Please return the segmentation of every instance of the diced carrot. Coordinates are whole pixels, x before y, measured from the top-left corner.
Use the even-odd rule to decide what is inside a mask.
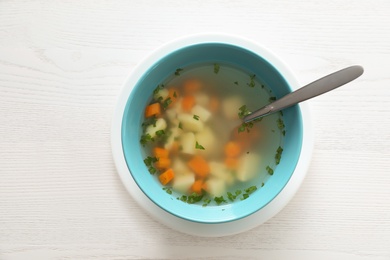
[[[236,141],[230,141],[225,145],[224,149],[225,155],[228,157],[237,157],[241,152],[242,148],[240,144]]]
[[[183,86],[185,94],[192,94],[202,88],[202,82],[196,79],[190,79],[185,81]]]
[[[225,162],[226,167],[229,169],[237,169],[238,167],[238,158],[228,157],[226,157],[224,162]]]
[[[219,100],[215,97],[214,96],[210,98],[209,104],[209,108],[212,113],[214,113],[218,111],[220,105]]]
[[[194,193],[200,194],[203,192],[201,191],[206,189],[206,184],[203,179],[199,179],[195,181],[191,187],[191,192],[196,192]]]
[[[259,127],[255,125],[255,126],[249,129],[249,133],[248,131],[238,132],[238,128],[235,128],[233,131],[233,138],[242,144],[242,150],[249,149],[250,146],[254,143],[258,142],[261,136],[260,132]]]
[[[162,157],[157,159],[159,160],[154,164],[157,169],[161,170],[168,169],[170,167],[171,163],[171,162],[169,158],[167,158]]]
[[[207,162],[202,156],[198,155],[192,157],[192,159],[188,161],[188,165],[189,167],[198,177],[203,178],[209,174],[210,172],[209,164]]]
[[[159,147],[155,147],[153,150],[153,152],[156,158],[168,158],[169,156],[169,151],[167,149]]]
[[[183,111],[188,112],[190,112],[192,108],[195,104],[195,97],[191,95],[189,95],[182,98],[182,107]]]
[[[173,169],[169,168],[169,169],[162,173],[159,177],[159,181],[160,181],[162,185],[165,185],[169,183],[174,177],[174,173]]]
[[[147,106],[146,105],[145,112],[145,117],[150,117],[152,116],[161,114],[161,107],[159,103],[154,103],[152,104],[151,104]]]

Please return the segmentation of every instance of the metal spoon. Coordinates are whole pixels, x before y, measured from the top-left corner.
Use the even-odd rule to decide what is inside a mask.
[[[337,88],[357,78],[362,75],[364,70],[362,66],[355,65],[357,66],[351,66],[335,72],[319,79],[295,91],[290,93],[275,101],[255,111],[243,118],[244,123],[249,122],[261,117],[268,115],[306,100],[320,95]]]

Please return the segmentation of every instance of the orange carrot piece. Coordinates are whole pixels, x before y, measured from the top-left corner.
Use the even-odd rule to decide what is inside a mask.
[[[211,97],[209,103],[209,108],[212,113],[214,113],[218,111],[220,105],[219,100],[215,97]]]
[[[195,181],[191,187],[191,192],[196,192],[194,193],[201,194],[203,189],[204,191],[206,187],[206,185],[203,179],[199,179]]]
[[[230,141],[225,145],[224,149],[225,155],[228,157],[237,157],[241,152],[242,148],[240,144],[238,142],[234,141]]]
[[[159,147],[155,147],[153,150],[153,152],[155,156],[155,157],[160,158],[168,158],[169,156],[169,151],[167,149]]]
[[[179,152],[179,150],[180,146],[178,141],[174,141],[171,146],[170,151],[172,154],[175,154]]]
[[[171,162],[169,158],[167,158],[162,157],[157,159],[159,160],[154,164],[157,169],[161,170],[168,169],[170,167],[171,163]]]
[[[196,79],[190,79],[185,81],[183,86],[185,94],[192,94],[202,88],[202,82]]]
[[[189,167],[198,177],[203,178],[207,176],[210,172],[210,168],[208,163],[207,162],[202,156],[198,155],[195,156],[187,163]]]
[[[184,98],[183,96],[182,103],[182,107],[183,111],[188,112],[190,112],[192,108],[195,104],[195,97],[193,96],[185,96]]]
[[[226,167],[229,169],[233,170],[238,168],[238,159],[236,158],[230,157],[226,157],[224,162],[225,162]]]
[[[155,103],[148,105],[145,109],[145,117],[150,117],[152,116],[161,114],[161,107],[159,103]]]
[[[169,169],[162,173],[159,177],[159,181],[160,181],[162,185],[166,185],[167,184],[173,179],[175,174],[174,173],[173,169],[169,168]]]

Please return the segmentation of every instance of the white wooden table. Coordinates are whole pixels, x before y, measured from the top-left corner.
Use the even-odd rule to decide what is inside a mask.
[[[390,259],[390,0],[269,1],[256,0],[224,1],[147,0],[141,1],[14,1],[0,0],[0,259],[371,259]],[[341,88],[309,102],[314,116],[315,146],[312,164],[302,187],[286,208],[266,223],[250,231],[234,236],[219,238],[199,238],[172,231],[149,217],[126,192],[116,172],[110,150],[110,127],[113,110],[122,84],[137,63],[147,54],[162,44],[180,36],[202,32],[222,32],[251,38],[269,48],[286,61],[303,85],[333,71],[355,64],[363,65],[366,71],[361,78]]]

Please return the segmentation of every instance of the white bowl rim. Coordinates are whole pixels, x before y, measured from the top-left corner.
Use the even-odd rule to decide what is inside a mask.
[[[292,176],[281,192],[268,204],[256,212],[244,218],[227,222],[212,224],[193,222],[173,215],[167,212],[151,201],[142,191],[138,186],[132,176],[127,166],[122,147],[122,137],[121,133],[123,116],[128,97],[133,88],[125,86],[134,86],[137,80],[142,76],[142,72],[148,68],[164,54],[171,52],[185,45],[216,42],[228,43],[247,48],[255,52],[258,51],[267,53],[268,57],[283,75],[287,77],[290,82],[294,82],[293,86],[300,86],[292,72],[284,62],[269,50],[257,43],[249,39],[234,35],[215,33],[205,33],[181,37],[167,43],[155,50],[136,66],[127,79],[119,96],[112,120],[111,133],[111,143],[113,158],[120,178],[126,189],[139,205],[154,218],[165,225],[175,230],[192,235],[212,237],[216,237],[230,235],[240,233],[253,228],[263,223],[275,215],[284,208],[298,190],[306,175],[310,162],[312,154],[314,140],[313,138],[312,125],[308,104],[304,103],[299,104],[302,117],[303,131],[302,146],[300,156],[294,172]]]

